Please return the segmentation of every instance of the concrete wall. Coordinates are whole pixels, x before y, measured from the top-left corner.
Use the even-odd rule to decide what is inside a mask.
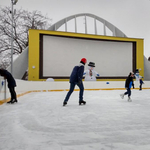
[[[27,70],[28,68],[28,47],[22,52],[24,53],[20,53],[22,54],[13,62],[13,74],[14,78],[18,79],[22,79],[22,78]],[[11,64],[7,69],[10,73],[11,71]]]
[[[87,58],[87,62],[94,61],[96,64],[96,70],[100,75],[99,80],[108,79],[112,79],[116,80],[116,78],[121,80],[125,78],[130,71],[134,71],[138,68],[142,69],[140,72],[141,76],[144,76],[144,61],[143,52],[143,39],[127,38],[122,38],[106,36],[100,36],[85,34],[80,34],[74,33],[53,31],[39,30],[29,30],[29,50],[28,81],[44,81],[48,78],[53,78],[57,81],[66,81],[69,77],[73,66],[77,65],[83,57]],[[125,58],[121,56],[126,56]]]
[[[3,77],[0,77],[0,92],[2,88],[2,85]]]
[[[144,80],[149,81],[150,81],[150,60],[149,62],[145,56],[144,57]]]

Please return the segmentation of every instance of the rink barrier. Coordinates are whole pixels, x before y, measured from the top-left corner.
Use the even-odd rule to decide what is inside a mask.
[[[24,93],[20,94],[17,94],[17,98],[21,97],[19,96],[25,96],[23,95],[28,94],[34,92],[56,92],[65,91],[69,91],[69,89],[65,89],[67,90],[38,90],[28,91]],[[111,88],[109,89],[84,89],[87,91],[91,91],[98,90],[96,91],[101,90],[125,90],[125,88]],[[5,103],[10,101],[10,98],[6,98],[8,99],[2,100],[0,101],[0,105],[4,104]],[[134,88],[134,90],[139,90],[139,88]],[[75,89],[74,91],[79,91],[79,89]],[[143,88],[143,90],[146,89],[150,89],[150,88]]]
[[[54,82],[36,81],[30,81],[16,80],[17,84],[16,91],[18,99],[21,96],[25,96],[23,95],[28,94],[32,92],[56,92],[65,91],[69,91],[69,89],[70,85],[68,81],[59,82],[55,81]],[[125,90],[124,86],[125,82],[126,81],[93,81],[95,82],[91,81],[89,82],[83,81],[84,87],[86,91],[101,90]],[[3,96],[0,97],[4,99],[0,99],[0,105],[1,105],[6,102],[10,101],[10,94],[8,89],[7,87],[6,94],[6,99],[3,98]],[[150,89],[150,81],[144,81],[145,84],[143,84],[143,90],[146,89]],[[139,90],[139,83],[138,81],[134,81],[135,86],[135,90]],[[76,85],[75,90],[75,91],[79,91],[79,89]],[[2,95],[4,91],[1,91],[1,93]]]
[[[10,97],[4,100],[0,100],[0,105],[4,104],[5,103],[10,101]],[[32,92],[33,91],[27,91],[27,92],[19,94],[17,94],[17,98],[21,97],[19,96],[25,96],[23,95],[28,94]]]

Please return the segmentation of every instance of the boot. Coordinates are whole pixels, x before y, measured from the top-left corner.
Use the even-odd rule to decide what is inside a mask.
[[[11,100],[7,102],[8,104],[12,102],[12,100]]]
[[[63,104],[63,106],[67,105],[67,102],[64,101]]]
[[[133,100],[129,97],[131,96],[128,97],[128,102],[131,102]]]
[[[120,96],[123,100],[124,97],[124,94],[120,94]]]
[[[80,102],[79,100],[79,105],[83,104],[84,106],[86,103],[86,101],[82,100]]]
[[[15,99],[14,98],[11,102],[12,105],[14,103],[17,102],[15,103],[19,102]]]
[[[140,90],[142,90],[142,86],[140,84],[139,89]]]

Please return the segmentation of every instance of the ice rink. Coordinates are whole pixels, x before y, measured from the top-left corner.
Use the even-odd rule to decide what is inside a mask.
[[[63,107],[62,104],[67,91],[53,92],[33,92],[25,95],[18,98],[19,102],[16,104],[6,104],[0,105],[0,150],[149,150],[150,148],[150,90],[144,90],[141,91],[137,90],[132,90],[132,102],[127,102],[127,96],[123,99],[119,98],[121,93],[125,92],[125,90],[109,90],[87,91],[84,92],[84,100],[88,103],[84,106],[78,106],[78,91],[75,91],[71,96],[67,106]]]

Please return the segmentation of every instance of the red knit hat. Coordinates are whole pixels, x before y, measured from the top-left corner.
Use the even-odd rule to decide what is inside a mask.
[[[82,61],[85,65],[87,61],[86,58],[82,58],[81,61],[81,63]]]

